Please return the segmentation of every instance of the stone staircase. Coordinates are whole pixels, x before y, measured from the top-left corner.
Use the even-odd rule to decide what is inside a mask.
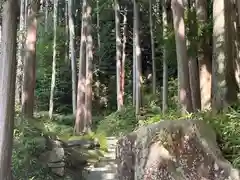
[[[93,166],[88,168],[89,172],[88,177],[87,175],[87,180],[115,180],[116,168],[115,155],[115,151],[117,140],[115,137],[109,137],[107,138],[108,152],[103,159],[94,167]]]

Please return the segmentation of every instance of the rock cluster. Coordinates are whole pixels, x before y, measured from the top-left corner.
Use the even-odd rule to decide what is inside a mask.
[[[40,155],[39,160],[44,164],[51,169],[52,172],[58,176],[62,177],[68,174],[71,174],[71,176],[81,177],[82,175],[83,170],[88,164],[88,163],[94,155],[95,154],[99,153],[99,147],[100,147],[99,143],[94,141],[88,140],[74,140],[63,142],[65,141],[50,139],[51,138],[46,138],[46,145],[47,149],[45,152]],[[97,156],[94,157],[97,158]]]

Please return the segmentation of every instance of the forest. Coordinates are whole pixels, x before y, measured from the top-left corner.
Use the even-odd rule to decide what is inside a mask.
[[[240,1],[236,0],[17,0],[3,0],[1,4],[0,33],[1,52],[0,57],[0,180],[111,180],[167,180],[171,179],[182,180],[240,180],[240,121]]]

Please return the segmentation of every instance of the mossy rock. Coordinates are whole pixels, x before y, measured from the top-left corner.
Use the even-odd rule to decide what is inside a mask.
[[[66,159],[68,163],[74,166],[79,166],[86,165],[88,163],[95,163],[99,161],[103,156],[103,153],[99,150],[89,150],[78,148],[65,148],[67,156]]]
[[[97,134],[93,133],[90,133],[92,134],[89,134],[81,136],[72,136],[68,134],[66,135],[60,136],[60,139],[64,141],[82,140],[97,140],[100,145],[100,149],[104,151],[107,151],[108,147],[107,146],[107,140],[105,136],[106,135],[95,133]]]

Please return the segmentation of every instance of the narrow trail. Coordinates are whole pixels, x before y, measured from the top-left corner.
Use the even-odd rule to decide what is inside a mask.
[[[115,150],[117,139],[114,137],[109,137],[107,138],[108,152],[103,159],[98,163],[96,167],[93,167],[89,168],[89,172],[90,171],[87,177],[87,180],[115,180],[116,169],[115,154]]]

